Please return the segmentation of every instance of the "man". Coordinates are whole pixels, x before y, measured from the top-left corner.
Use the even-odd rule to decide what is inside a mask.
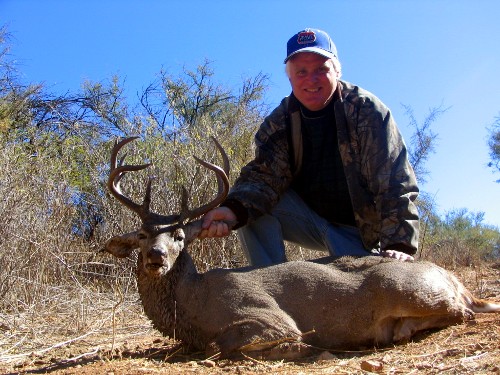
[[[415,175],[408,161],[405,144],[388,108],[373,94],[340,79],[341,67],[335,46],[328,34],[318,29],[306,29],[295,34],[287,43],[286,71],[293,91],[263,122],[255,137],[256,149],[255,158],[244,167],[224,203],[204,216],[201,238],[227,236],[234,222],[246,256],[252,265],[263,266],[286,261],[284,240],[296,243],[303,247],[328,251],[333,255],[369,255],[374,253],[403,260],[412,260],[418,246],[419,217],[414,202],[418,194]]]

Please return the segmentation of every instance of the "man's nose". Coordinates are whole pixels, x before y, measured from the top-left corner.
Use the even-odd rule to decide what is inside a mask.
[[[319,78],[318,75],[318,73],[314,72],[313,72],[308,75],[308,81],[313,82],[317,82]]]

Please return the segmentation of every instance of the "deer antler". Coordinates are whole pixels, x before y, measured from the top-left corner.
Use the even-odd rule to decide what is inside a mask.
[[[183,195],[182,211],[181,215],[172,215],[166,216],[157,214],[150,211],[151,193],[151,185],[152,179],[150,178],[147,183],[145,196],[142,204],[137,204],[123,194],[120,188],[120,181],[127,172],[142,170],[150,166],[150,164],[136,165],[123,165],[125,156],[120,161],[117,158],[118,153],[123,146],[140,137],[128,137],[119,142],[115,143],[111,154],[110,165],[110,173],[107,184],[108,188],[114,197],[118,199],[121,203],[134,212],[141,218],[142,222],[150,222],[156,224],[171,224],[178,221],[182,222],[196,218],[216,207],[226,198],[229,190],[229,183],[227,175],[229,172],[229,161],[227,156],[221,145],[212,136],[212,138],[222,155],[224,165],[224,169],[195,157],[196,161],[208,169],[214,171],[217,177],[218,185],[218,192],[216,197],[210,202],[198,208],[191,210],[187,209],[187,194],[185,191]]]
[[[218,192],[216,197],[212,201],[193,210],[189,210],[187,204],[188,196],[187,191],[183,188],[182,208],[182,212],[179,220],[182,222],[191,220],[202,215],[221,204],[227,196],[229,189],[229,182],[228,177],[230,169],[229,160],[225,151],[218,141],[213,136],[211,138],[220,152],[223,160],[223,168],[202,160],[195,156],[193,156],[198,163],[211,170],[216,174],[218,185]]]
[[[111,154],[110,167],[110,173],[107,184],[109,190],[121,203],[134,212],[141,218],[142,222],[153,222],[159,224],[170,224],[178,220],[179,215],[171,215],[167,216],[156,214],[150,211],[151,193],[151,186],[152,178],[149,178],[147,183],[145,196],[142,204],[140,205],[134,202],[123,194],[120,188],[120,181],[127,172],[142,170],[150,166],[150,164],[136,165],[123,165],[126,154],[121,160],[117,160],[118,153],[123,146],[140,137],[130,137],[122,140],[122,141],[115,143]]]

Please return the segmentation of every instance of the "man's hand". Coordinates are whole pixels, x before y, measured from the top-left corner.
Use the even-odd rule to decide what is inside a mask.
[[[231,227],[234,226],[237,220],[236,216],[230,208],[224,207],[218,207],[206,213],[203,218],[202,230],[198,236],[201,239],[205,238],[220,237],[224,237],[230,235]]]
[[[380,256],[397,259],[403,261],[414,261],[414,257],[408,254],[399,251],[393,250],[384,250],[380,252]]]

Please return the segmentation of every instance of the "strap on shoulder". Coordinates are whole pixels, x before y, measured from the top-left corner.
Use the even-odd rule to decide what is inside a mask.
[[[292,172],[294,176],[297,176],[300,171],[302,163],[302,156],[303,150],[302,143],[301,120],[300,109],[298,101],[293,94],[285,98],[286,124],[289,148],[290,150],[289,155]]]

